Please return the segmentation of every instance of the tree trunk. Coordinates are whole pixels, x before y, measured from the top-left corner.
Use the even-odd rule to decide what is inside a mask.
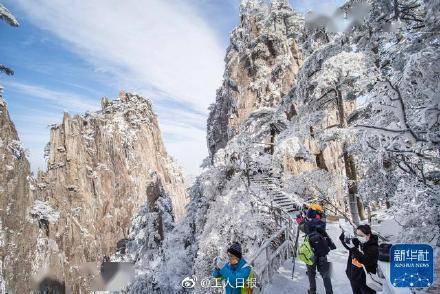
[[[360,219],[361,220],[366,220],[367,218],[364,205],[362,199],[360,197],[356,197],[357,199],[357,203]]]
[[[391,205],[389,200],[390,199],[386,198],[385,203],[387,209],[390,209]]]
[[[368,223],[371,224],[372,220],[371,209],[370,205],[367,206],[368,219]]]
[[[399,19],[400,16],[400,12],[398,0],[394,0],[393,3],[394,14],[393,19],[395,20]]]
[[[345,128],[347,127],[347,123],[345,117],[345,113],[343,101],[342,96],[342,94],[339,89],[336,89],[336,101],[338,113],[339,123],[339,127],[341,128]]]
[[[354,166],[352,156],[347,154],[345,143],[343,149],[343,154],[345,170],[348,181],[348,199],[350,212],[353,221],[356,226],[360,224],[360,219],[358,205],[357,192],[357,188],[356,175],[355,170],[353,170]]]
[[[348,181],[348,200],[350,213],[352,217],[353,222],[356,226],[359,225],[361,217],[360,216],[359,211],[362,211],[362,215],[365,219],[365,213],[361,204],[357,196],[357,183],[356,168],[353,157],[349,155],[346,149],[346,144],[344,141],[343,149],[343,153],[344,165],[346,174]],[[336,102],[338,111],[339,125],[340,128],[346,128],[347,126],[343,101],[342,94],[339,89],[336,88]]]

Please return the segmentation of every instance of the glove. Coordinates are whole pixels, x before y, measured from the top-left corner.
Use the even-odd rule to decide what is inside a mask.
[[[215,257],[213,261],[214,263],[214,265],[216,269],[220,269],[224,266],[225,262],[223,260],[220,256],[216,256],[218,257]]]
[[[344,230],[339,237],[339,240],[343,243],[345,243],[345,237]]]
[[[349,239],[351,240],[347,243],[344,243],[348,246],[347,247],[351,249],[355,247],[355,245],[353,243],[353,239]]]
[[[353,238],[352,241],[352,242],[354,246],[355,247],[359,247],[360,246],[360,242],[357,238]]]

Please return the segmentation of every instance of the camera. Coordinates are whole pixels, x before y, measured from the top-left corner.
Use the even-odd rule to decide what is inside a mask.
[[[347,244],[351,243],[351,242],[354,238],[351,236],[344,236],[344,242]]]

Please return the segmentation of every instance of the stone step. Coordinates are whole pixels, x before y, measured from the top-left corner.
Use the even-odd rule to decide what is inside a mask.
[[[279,195],[277,195],[273,197],[273,199],[286,200],[290,200],[291,202],[291,199],[283,194]]]
[[[270,194],[272,195],[274,199],[288,199],[290,200],[288,197],[283,194]]]
[[[285,193],[279,192],[277,193],[276,193],[274,197],[283,198],[288,198],[288,197]]]
[[[293,205],[279,205],[281,208],[286,209],[294,209]]]
[[[287,200],[291,201],[291,199],[286,196],[282,195],[276,195],[276,196],[272,198],[275,200]]]
[[[279,189],[266,189],[272,193],[272,195],[284,195],[284,194],[283,192],[278,190]]]

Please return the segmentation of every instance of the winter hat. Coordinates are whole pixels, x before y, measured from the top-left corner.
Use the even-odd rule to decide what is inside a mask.
[[[309,208],[316,211],[323,212],[323,209],[321,205],[317,203],[314,203],[310,205]]]
[[[240,244],[239,243],[235,243],[226,251],[229,253],[235,256],[240,259],[242,258],[242,249]]]
[[[313,209],[309,209],[307,212],[307,218],[312,219],[316,218],[317,212],[314,210]]]

